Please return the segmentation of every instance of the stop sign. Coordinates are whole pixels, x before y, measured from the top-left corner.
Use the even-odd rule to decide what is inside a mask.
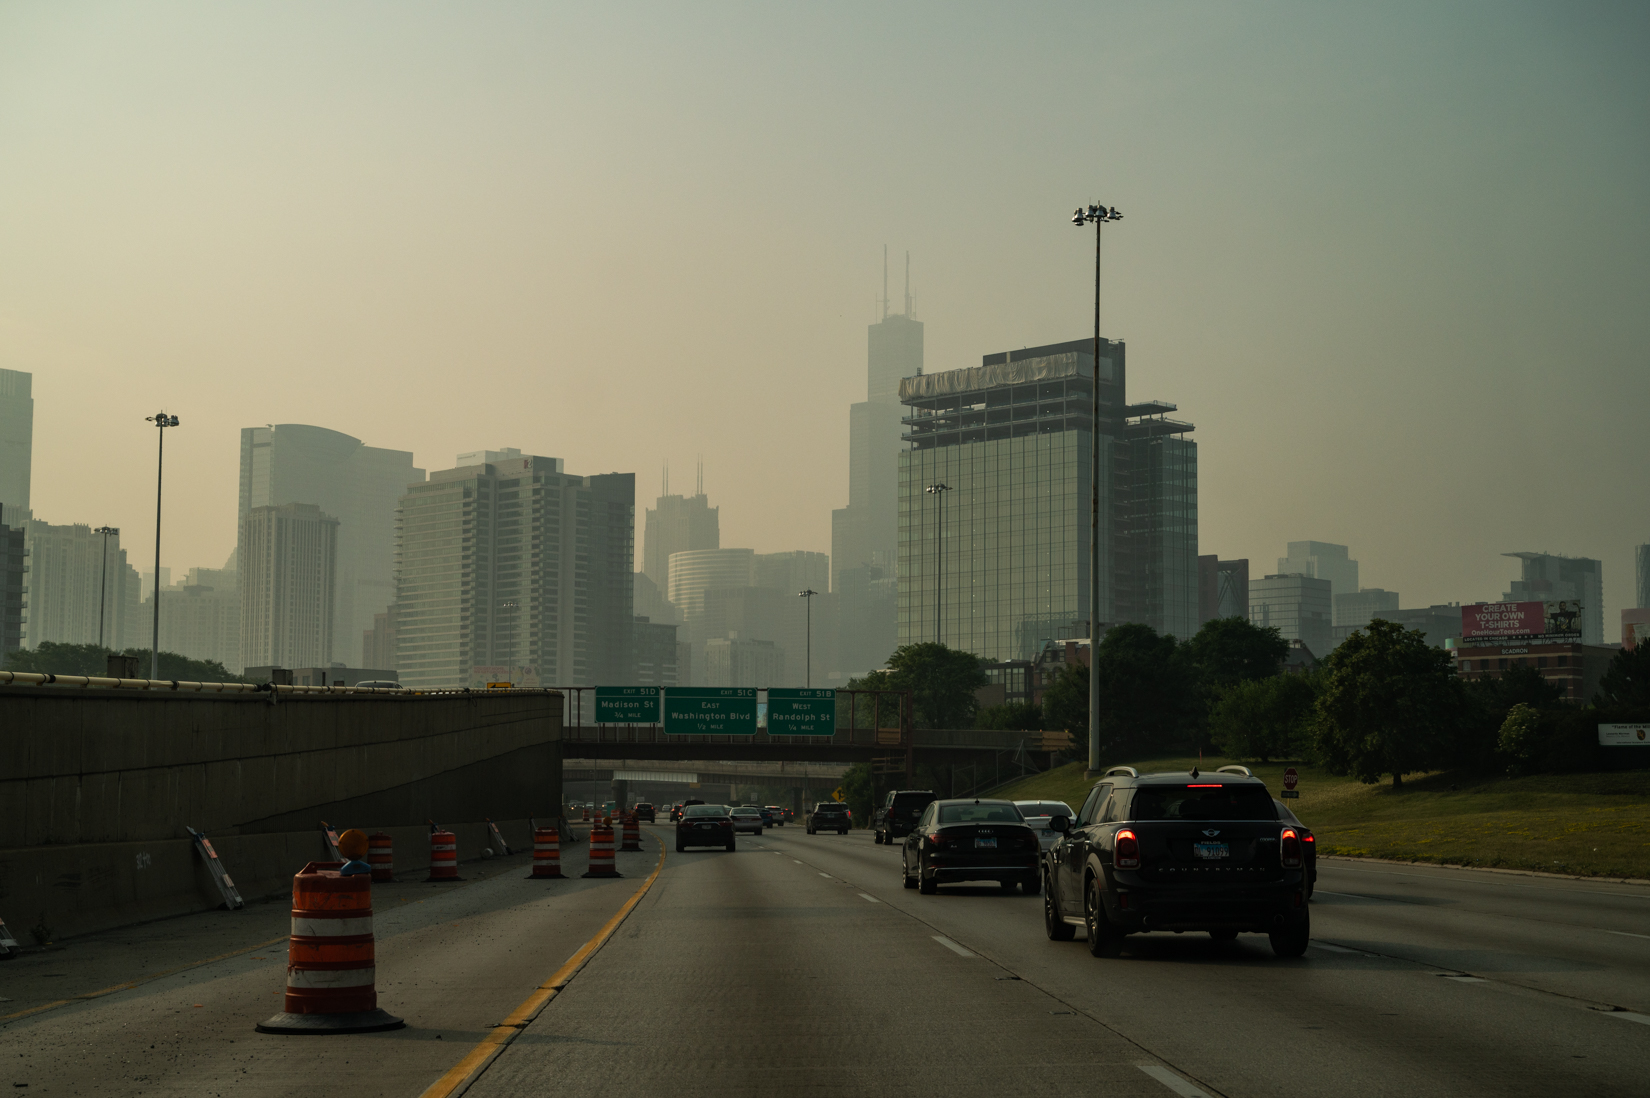
[[[1290,790],[1294,790],[1298,782],[1298,777],[1297,770],[1293,767],[1285,768],[1283,779],[1283,783],[1286,789]]]

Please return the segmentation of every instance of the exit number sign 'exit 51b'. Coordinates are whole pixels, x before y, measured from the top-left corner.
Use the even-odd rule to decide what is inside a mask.
[[[770,736],[833,736],[835,731],[836,711],[835,691],[831,689],[788,689],[770,688],[768,694],[767,731]]]

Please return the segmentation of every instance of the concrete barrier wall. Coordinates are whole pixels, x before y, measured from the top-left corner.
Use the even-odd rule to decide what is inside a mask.
[[[296,815],[360,807],[383,826],[419,823],[430,819],[550,813],[560,801],[560,695],[554,692],[432,696],[288,695],[271,705],[268,695],[205,695],[33,687],[0,687],[0,848],[186,838],[186,824],[214,835],[292,829]],[[521,799],[513,808],[469,809],[489,788]],[[534,746],[545,750],[507,765],[503,757]]]

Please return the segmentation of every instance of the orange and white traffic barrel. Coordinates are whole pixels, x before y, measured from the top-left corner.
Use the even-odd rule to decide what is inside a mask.
[[[369,835],[369,848],[367,860],[371,868],[371,880],[376,883],[390,883],[394,881],[393,870],[393,837],[387,833],[380,832]]]
[[[582,822],[589,822],[591,818],[590,810],[588,806],[585,806],[582,811]]]
[[[584,878],[606,878],[623,876],[616,870],[614,859],[613,831],[610,825],[599,823],[593,825],[590,835],[589,866]]]
[[[621,852],[641,852],[639,821],[638,815],[634,812],[624,814],[623,821],[623,836]]]
[[[436,830],[431,833],[431,857],[430,874],[425,881],[430,882],[462,880],[459,876],[455,833],[443,830]]]
[[[288,967],[284,1011],[255,1026],[260,1033],[359,1033],[401,1028],[405,1022],[378,1009],[375,985],[375,945],[369,871],[340,874],[340,868],[365,865],[358,862],[310,862],[294,877]]]
[[[563,878],[559,862],[559,833],[555,827],[541,827],[534,830],[534,849],[532,871],[529,879],[559,879]]]

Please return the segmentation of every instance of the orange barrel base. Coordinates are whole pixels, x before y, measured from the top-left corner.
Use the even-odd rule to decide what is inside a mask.
[[[393,883],[393,838],[389,834],[381,832],[369,836],[369,851],[367,860],[371,868],[371,880],[376,883]]]
[[[583,878],[610,878],[623,876],[615,868],[614,859],[613,832],[611,826],[597,824],[592,827],[590,835],[589,867]]]
[[[556,828],[537,828],[534,832],[534,849],[532,870],[529,879],[565,879],[560,869],[559,860],[559,834]]]
[[[404,1021],[377,1008],[375,984],[375,945],[369,874],[340,875],[341,862],[310,863],[294,877],[292,916],[285,1010],[257,1025],[256,1031],[274,1034],[316,1034],[373,1032],[404,1027]]]
[[[431,833],[431,860],[430,873],[425,882],[459,881],[456,845],[456,835],[451,832],[439,830]]]

